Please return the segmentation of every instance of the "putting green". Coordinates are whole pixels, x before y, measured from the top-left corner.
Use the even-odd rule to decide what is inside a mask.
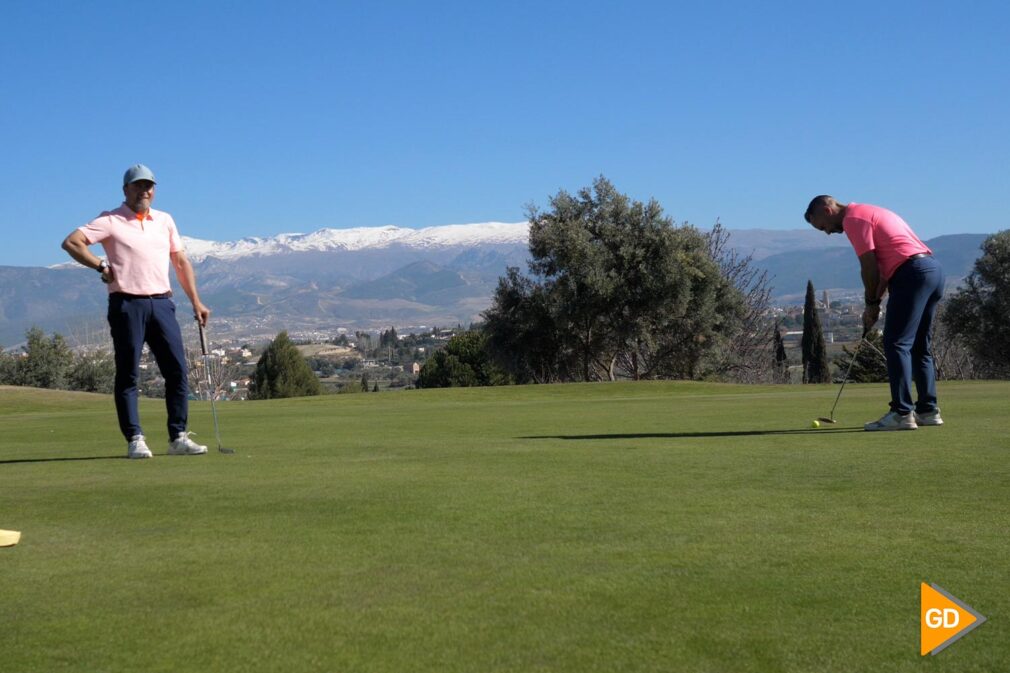
[[[1006,410],[1010,382],[940,383],[945,426],[898,433],[864,433],[861,424],[886,412],[885,386],[849,384],[836,412],[837,425],[809,428],[833,404],[836,386],[746,386],[652,382],[422,391],[219,404],[222,439],[237,455],[167,456],[163,407],[158,400],[143,400],[142,413],[154,460],[126,461],[110,397],[8,388],[0,390],[0,526],[24,533],[19,545],[0,550],[0,635],[5,671],[718,671],[829,671],[1010,670],[1010,568]],[[935,657],[919,657],[919,582],[937,583],[988,617],[988,622]],[[190,428],[213,446],[210,405],[194,402]]]

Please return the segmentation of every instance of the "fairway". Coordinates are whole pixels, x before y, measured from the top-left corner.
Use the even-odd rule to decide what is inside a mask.
[[[886,412],[886,386],[849,384],[835,414],[839,425],[810,429],[811,420],[829,412],[838,386],[742,386],[694,383],[647,382],[417,391],[219,404],[221,438],[237,455],[216,453],[209,403],[192,403],[190,428],[212,451],[205,457],[167,456],[162,402],[142,400],[142,416],[154,460],[127,461],[110,396],[0,387],[0,527],[23,532],[19,546],[0,550],[0,671],[22,671],[337,671],[443,672],[627,671],[1010,671],[1010,471],[1006,382],[939,383],[945,426],[893,433],[862,433],[862,424]],[[919,582],[935,582],[981,612],[989,621],[935,657],[919,657]]]

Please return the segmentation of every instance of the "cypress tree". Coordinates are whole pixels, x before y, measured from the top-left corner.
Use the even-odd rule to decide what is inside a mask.
[[[780,325],[777,320],[773,332],[775,361],[773,369],[775,381],[781,383],[789,383],[790,381],[787,356],[782,337]]]
[[[827,383],[831,382],[830,366],[827,356],[822,326],[816,308],[815,292],[812,282],[808,280],[804,309],[803,334],[801,343],[803,368],[803,383]]]

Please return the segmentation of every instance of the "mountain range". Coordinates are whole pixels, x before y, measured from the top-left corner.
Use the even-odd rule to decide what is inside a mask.
[[[384,227],[320,231],[223,242],[184,238],[187,254],[195,265],[202,301],[213,309],[214,334],[253,341],[271,337],[283,328],[298,334],[332,334],[338,327],[367,329],[394,325],[399,328],[472,323],[488,305],[499,278],[510,265],[525,270],[528,256],[528,223],[490,223],[412,229]],[[34,325],[69,336],[76,343],[104,338],[105,293],[94,272],[71,262],[48,268],[0,266],[0,345],[9,346],[23,340],[25,330]],[[768,272],[777,302],[801,303],[807,280],[839,297],[860,294],[859,265],[844,235],[827,237],[812,229],[792,230],[731,230],[728,244],[740,254],[751,255],[754,265]],[[985,234],[961,234],[935,238],[926,242],[943,263],[950,282],[956,282],[970,272]],[[181,307],[189,304],[177,286],[173,287]]]

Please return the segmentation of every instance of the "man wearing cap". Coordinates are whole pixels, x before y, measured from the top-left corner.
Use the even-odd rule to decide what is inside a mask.
[[[196,319],[205,326],[211,311],[200,301],[193,268],[186,255],[173,218],[167,213],[151,209],[156,183],[154,175],[145,165],[137,164],[126,170],[123,182],[124,203],[117,209],[101,213],[97,218],[72,232],[64,241],[62,247],[75,261],[98,271],[109,292],[108,317],[114,347],[116,371],[114,394],[120,429],[127,441],[129,458],[152,458],[140,425],[138,406],[139,365],[143,344],[147,343],[164,379],[170,455],[197,455],[206,453],[207,448],[194,442],[187,431],[188,407],[187,368],[180,328],[176,319],[169,279],[169,264],[173,267],[180,284],[191,301]],[[108,261],[96,257],[87,247],[101,242]]]
[[[891,394],[890,411],[877,421],[864,424],[867,431],[913,430],[921,426],[938,426],[944,424],[938,407],[933,357],[931,351],[931,331],[938,304],[943,295],[945,279],[941,265],[903,219],[889,210],[876,206],[854,203],[843,205],[827,194],[813,198],[804,216],[813,227],[827,234],[845,233],[859,258],[865,294],[863,321],[864,333],[879,320],[881,300],[886,292],[891,293],[886,314],[883,340]],[[913,404],[911,388],[914,381],[917,397]]]

